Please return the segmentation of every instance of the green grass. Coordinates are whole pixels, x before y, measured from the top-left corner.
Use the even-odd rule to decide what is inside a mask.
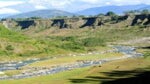
[[[10,70],[3,72],[6,74],[4,75],[10,76],[19,74],[21,72],[18,70]]]
[[[63,64],[67,64],[76,62],[80,60],[98,60],[107,58],[120,57],[124,55],[120,53],[107,53],[107,54],[93,55],[95,54],[83,56],[74,56],[76,57],[70,56],[61,57],[57,58],[48,60],[35,63],[25,66],[26,67],[50,67],[56,65]]]
[[[110,79],[106,79],[108,78],[111,78],[111,80],[117,80],[115,79],[125,78],[129,78],[136,74],[139,74],[139,69],[137,68],[140,68],[140,72],[145,71],[150,69],[146,69],[150,64],[149,58],[141,58],[139,59],[129,59],[117,61],[115,61],[108,63],[104,64],[100,67],[96,66],[94,67],[90,67],[78,69],[73,69],[75,70],[61,72],[53,75],[49,75],[45,76],[37,77],[30,78],[18,80],[1,81],[0,82],[2,84],[27,84],[25,83],[34,84],[54,84],[52,83],[59,84],[91,84],[100,84],[104,81],[110,81]],[[105,72],[106,72],[110,73],[114,71],[133,71],[132,74],[126,73],[126,74],[121,76],[116,74],[117,75],[111,76],[110,76],[104,73]],[[96,78],[91,78],[89,77],[98,77]],[[100,77],[102,79],[96,79]],[[118,67],[119,65],[119,69]],[[138,73],[135,73],[136,72]]]
[[[106,53],[108,54],[104,54],[98,55],[97,54],[93,55],[95,54],[83,56],[74,56],[76,57],[70,56],[60,57],[58,58],[47,60],[34,63],[31,64],[26,66],[22,67],[23,70],[9,70],[4,72],[6,76],[7,75],[10,76],[21,73],[23,71],[29,68],[30,67],[45,67],[49,68],[49,67],[58,65],[63,64],[61,65],[66,64],[71,64],[78,61],[85,60],[98,60],[106,58],[109,58],[120,57],[124,55],[120,53]]]
[[[4,27],[5,26],[0,25],[0,36],[1,38],[5,38],[11,41],[19,42],[22,41],[27,40],[27,37],[22,34],[18,33],[19,32],[12,31]]]
[[[104,47],[108,48],[107,45],[109,43],[121,41],[126,41],[132,39],[144,37],[150,37],[149,32],[147,29],[146,31],[142,28],[137,27],[121,28],[106,28],[106,27],[94,29],[67,29],[69,30],[47,29],[45,30],[35,34],[33,33],[27,33],[31,30],[25,31],[23,32],[26,34],[21,34],[20,32],[16,32],[12,30],[10,30],[1,25],[0,26],[0,55],[4,57],[6,56],[11,58],[12,57],[16,56],[17,57],[21,57],[25,58],[32,57],[53,56],[60,54],[77,53],[83,53],[91,51],[96,51]],[[47,33],[49,34],[44,34]]]
[[[115,42],[122,42],[138,38],[146,37],[150,37],[149,30],[146,30],[146,31],[142,28],[137,27],[121,28],[108,28],[106,27],[94,29],[86,29],[58,30],[48,29],[37,32],[36,34],[32,33],[28,33],[28,31],[23,31],[27,35],[22,34],[19,32],[12,31],[8,29],[3,26],[0,26],[0,60],[23,60],[27,58],[35,58],[51,56],[63,55],[65,57],[61,57],[56,59],[39,62],[29,65],[29,67],[36,66],[44,66],[48,67],[52,65],[55,65],[63,63],[68,63],[75,62],[78,60],[94,60],[111,57],[120,56],[122,55],[119,53],[112,53],[101,55],[90,55],[86,57],[85,56],[67,57],[68,54],[85,53],[93,51],[103,51],[111,48],[107,47],[107,43],[108,44]],[[90,76],[107,77],[107,75],[101,73],[104,72],[111,72],[114,70],[133,70],[137,68],[144,68],[150,65],[149,59],[149,51],[143,50],[138,50],[145,54],[145,58],[141,59],[132,59],[117,61],[102,65],[102,67],[90,67],[68,71],[62,72],[57,74],[45,76],[30,78],[18,80],[2,81],[0,81],[0,84],[28,84],[26,83],[33,84],[68,84],[73,83],[70,79],[74,80],[79,79],[84,79],[79,81],[84,83],[85,84],[98,84],[102,82],[104,80],[100,80],[94,79],[92,82],[92,79],[86,77]],[[21,72],[15,71],[9,71],[5,73],[9,75],[20,73]],[[122,66],[117,69],[118,66]],[[130,76],[126,76],[124,77],[128,77]]]

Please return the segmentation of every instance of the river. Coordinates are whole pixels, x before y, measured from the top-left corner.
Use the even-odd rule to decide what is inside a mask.
[[[51,68],[36,69],[36,71],[23,73],[16,75],[10,76],[4,75],[6,76],[0,76],[0,80],[5,80],[20,79],[33,77],[46,75],[53,74],[60,72],[74,69],[78,68],[82,68],[92,66],[101,65],[101,64],[109,62],[115,60],[130,58],[134,58],[141,57],[144,55],[140,53],[137,53],[135,48],[134,47],[126,46],[113,46],[114,49],[118,52],[120,52],[124,54],[124,56],[120,57],[110,58],[112,59],[108,58],[110,59],[100,59],[96,61],[94,60],[84,61],[76,62],[72,64],[63,65],[55,66]],[[5,63],[0,65],[0,71],[10,70],[14,70],[18,69],[23,66],[39,61],[45,60],[47,59],[38,59],[34,60],[31,60],[19,62],[9,63]]]

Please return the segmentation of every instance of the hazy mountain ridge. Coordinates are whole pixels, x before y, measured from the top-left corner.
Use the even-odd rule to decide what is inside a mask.
[[[8,18],[25,18],[36,17],[49,18],[59,16],[72,16],[75,14],[64,11],[58,10],[36,10],[38,11],[34,11],[20,14],[7,17]]]
[[[134,10],[145,9],[150,9],[150,5],[141,4],[139,5],[133,5],[119,6],[108,6],[98,7],[86,9],[78,12],[77,13],[81,15],[96,15],[100,13],[107,13],[108,11],[112,11],[118,14],[122,14],[126,11]]]
[[[8,6],[8,8],[12,8],[20,11],[22,13],[18,14],[12,14],[14,15],[8,14],[0,14],[0,18],[22,18],[35,17],[50,18],[54,16],[70,16],[78,14],[81,15],[96,15],[100,13],[104,13],[104,14],[108,12],[108,11],[112,11],[116,13],[117,14],[122,14],[126,11],[135,10],[140,10],[149,9],[150,11],[150,5],[142,4],[137,5],[133,5],[117,6],[107,6],[97,7],[86,9],[81,11],[75,12],[75,14],[61,10],[57,10],[49,8],[49,7],[46,9],[37,9],[35,5],[31,5],[21,4],[22,5],[14,6]],[[22,11],[21,9],[22,9],[24,8],[26,9]]]
[[[21,20],[16,21],[18,20],[11,20],[7,19],[4,21],[1,22],[4,24],[9,28],[18,28],[18,27],[22,29],[26,29],[41,28],[45,29],[49,28],[64,29],[64,28],[71,29],[84,28],[88,28],[90,27],[96,29],[94,28],[99,28],[103,26],[110,27],[114,26],[114,27],[118,28],[122,28],[131,26],[135,26],[148,27],[150,26],[150,14],[146,15],[145,14],[142,14],[138,15],[134,15],[134,17],[129,15],[121,16],[117,16],[116,20],[115,18],[114,20],[113,16],[103,16],[103,20],[101,17],[89,17],[83,18],[79,17],[73,18],[65,18],[61,19],[63,18],[51,19],[34,19],[28,20],[30,19],[24,20],[19,21]]]

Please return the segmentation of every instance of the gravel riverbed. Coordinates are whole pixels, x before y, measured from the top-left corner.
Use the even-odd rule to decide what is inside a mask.
[[[118,57],[106,59],[93,60],[79,61],[74,63],[62,65],[52,66],[54,67],[48,68],[44,67],[39,69],[40,68],[35,67],[31,68],[33,69],[33,72],[23,72],[23,73],[11,76],[3,75],[5,76],[0,76],[0,80],[9,80],[20,79],[33,77],[46,75],[53,74],[60,72],[74,69],[78,68],[82,68],[90,66],[95,66],[100,65],[104,63],[110,62],[110,61],[123,59],[130,58],[134,58],[141,57],[144,55],[140,53],[137,53],[135,48],[134,47],[124,46],[113,46],[114,49],[113,52],[120,52],[124,54],[124,56],[120,57]],[[7,70],[14,70],[18,69],[23,66],[33,63],[37,61],[40,61],[40,59],[34,59],[36,60],[32,60],[20,62],[8,63],[4,63],[0,65],[0,72]]]

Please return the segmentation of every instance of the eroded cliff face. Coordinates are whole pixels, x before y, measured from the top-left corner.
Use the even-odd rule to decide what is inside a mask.
[[[7,19],[7,20],[0,22],[7,28],[13,28],[17,27],[17,24],[19,24],[15,21]]]
[[[47,19],[43,20],[34,20],[35,25],[34,26],[34,27],[39,28],[51,28],[52,21]]]
[[[20,29],[25,29],[30,27],[31,26],[36,26],[35,21],[33,20],[27,21],[29,20],[25,21],[16,21],[17,25],[15,26],[20,26],[22,28]]]
[[[76,28],[80,28],[81,25],[85,23],[85,22],[86,21],[81,18],[70,18],[68,19],[58,19],[52,20],[53,22],[51,26],[54,27],[61,28],[59,29],[67,28],[72,29]]]
[[[131,23],[132,26],[139,25],[150,25],[150,15],[136,15],[134,19],[133,20],[132,25]]]
[[[89,18],[84,18],[85,22],[86,21],[80,28],[89,27],[97,28],[95,27],[99,26],[103,25],[102,20],[101,18],[96,17],[93,17]]]
[[[62,29],[66,28],[70,29],[81,28],[88,28],[86,27],[95,28],[100,28],[101,26],[105,26],[105,25],[109,27],[109,26],[112,27],[112,26],[119,27],[117,26],[122,27],[128,26],[143,25],[150,25],[150,15],[137,15],[133,16],[119,16],[117,19],[113,20],[112,18],[107,16],[103,17],[96,17],[80,18],[74,18],[58,19],[48,19],[32,20],[27,20],[19,21],[9,20],[3,21],[3,23],[6,27],[11,28],[19,28],[23,29],[34,28],[55,28]]]

